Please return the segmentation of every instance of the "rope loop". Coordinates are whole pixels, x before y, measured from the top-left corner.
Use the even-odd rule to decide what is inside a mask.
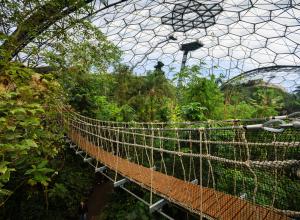
[[[298,128],[300,128],[300,120],[297,120],[293,122],[293,127]]]
[[[287,117],[287,118],[292,119],[299,119],[300,117],[300,112],[296,112],[289,114]]]
[[[183,155],[183,152],[177,152],[176,155],[180,157],[184,156]]]
[[[272,119],[264,123],[262,128],[267,131],[274,132],[278,132],[276,133],[283,132],[284,130],[284,128],[280,127],[286,125],[285,121],[284,121],[280,119]],[[274,127],[277,126],[278,128]]]

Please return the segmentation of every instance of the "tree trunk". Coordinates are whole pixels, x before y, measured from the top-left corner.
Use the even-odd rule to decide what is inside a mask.
[[[85,5],[93,1],[94,0],[63,0],[65,1],[57,0],[53,0],[44,4],[44,5],[33,10],[32,14],[26,19],[18,25],[17,29],[10,35],[0,47],[1,54],[0,57],[3,63],[0,66],[0,71],[4,64],[12,60],[24,47],[35,39],[39,35],[46,30],[52,25],[64,17],[74,12]]]

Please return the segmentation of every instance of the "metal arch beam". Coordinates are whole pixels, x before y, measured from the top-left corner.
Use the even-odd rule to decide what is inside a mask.
[[[269,72],[276,72],[279,70],[284,70],[286,71],[288,69],[293,70],[298,70],[299,73],[300,71],[300,65],[277,65],[275,66],[263,67],[250,70],[239,74],[228,80],[224,83],[221,85],[221,89],[223,89],[227,86],[231,84],[240,79],[243,79],[244,77],[248,77],[254,74],[261,74]]]
[[[122,0],[116,1],[112,3],[111,4],[109,0],[106,0],[106,4],[104,3],[102,2],[104,1],[99,1],[105,6],[103,7],[102,7],[92,12],[88,15],[82,18],[83,19],[87,19],[96,14],[106,9],[111,7],[116,6],[119,4],[124,3],[122,2],[126,2],[129,0]]]

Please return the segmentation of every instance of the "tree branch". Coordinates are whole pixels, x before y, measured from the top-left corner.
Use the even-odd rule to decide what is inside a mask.
[[[35,9],[29,17],[19,24],[17,28],[7,39],[0,47],[1,54],[0,56],[5,62],[9,62],[14,57],[28,44],[33,41],[36,37],[42,33],[55,23],[66,16],[76,11],[85,5],[93,1],[94,0],[68,0],[64,1],[58,0],[53,0],[46,3],[40,7]]]

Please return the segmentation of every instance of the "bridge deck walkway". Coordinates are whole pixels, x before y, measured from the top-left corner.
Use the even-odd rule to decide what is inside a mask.
[[[226,219],[269,220],[286,220],[290,219],[289,217],[264,207],[250,203],[250,202],[228,194],[214,190],[215,189],[200,186],[150,169],[114,155],[94,145],[79,134],[75,132],[71,132],[69,136],[73,142],[77,144],[83,150],[91,156],[112,170],[116,171],[123,176],[128,179],[147,189],[151,189],[152,187],[153,192],[195,213],[200,214],[206,217],[214,219]]]

